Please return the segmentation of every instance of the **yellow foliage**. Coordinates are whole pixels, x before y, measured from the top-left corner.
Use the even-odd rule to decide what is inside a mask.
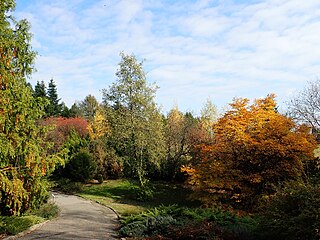
[[[96,113],[93,120],[88,126],[88,130],[90,138],[94,140],[102,137],[111,133],[111,130],[107,120],[104,115],[102,111],[103,110],[99,108],[96,112]]]

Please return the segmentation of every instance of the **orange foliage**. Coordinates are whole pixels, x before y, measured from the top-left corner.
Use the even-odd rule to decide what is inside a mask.
[[[252,210],[257,203],[260,197],[274,193],[275,188],[286,181],[302,179],[303,173],[303,162],[314,159],[313,150],[317,147],[314,137],[310,134],[310,130],[305,126],[298,127],[288,118],[278,113],[276,109],[275,95],[270,95],[265,98],[256,100],[249,106],[249,99],[236,99],[230,104],[231,108],[214,126],[214,138],[212,143],[199,145],[195,147],[198,152],[199,158],[193,166],[184,168],[189,175],[189,183],[195,186],[196,189],[206,193],[203,198],[204,202],[208,204],[212,204],[213,199],[230,203],[234,206],[242,208],[246,210]]]

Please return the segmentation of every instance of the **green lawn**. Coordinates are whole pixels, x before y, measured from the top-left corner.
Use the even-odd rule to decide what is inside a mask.
[[[177,184],[172,184],[164,182],[154,182],[154,190],[155,194],[153,200],[142,202],[135,200],[136,194],[137,184],[131,181],[121,179],[119,180],[110,180],[106,181],[102,184],[93,184],[85,185],[78,195],[85,198],[96,201],[102,204],[114,208],[121,216],[138,213],[144,210],[162,205],[166,205],[175,204],[188,207],[199,206],[199,202],[189,199],[190,191]]]

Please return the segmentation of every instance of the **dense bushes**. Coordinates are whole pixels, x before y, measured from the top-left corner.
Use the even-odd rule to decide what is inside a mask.
[[[289,239],[293,240],[297,239],[314,240],[320,239],[320,186],[315,186],[293,185],[286,188],[276,193],[274,196],[267,200],[260,212],[261,216],[259,219],[259,233],[260,231],[263,239]]]

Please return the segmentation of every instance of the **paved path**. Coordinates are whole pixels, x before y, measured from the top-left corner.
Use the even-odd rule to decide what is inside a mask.
[[[102,239],[118,239],[116,230],[118,222],[116,214],[111,210],[96,203],[71,195],[66,195],[58,193],[54,193],[54,200],[61,210],[60,216],[58,218],[48,222],[32,232],[17,239],[22,240],[49,239],[56,240],[93,239],[91,240]]]

